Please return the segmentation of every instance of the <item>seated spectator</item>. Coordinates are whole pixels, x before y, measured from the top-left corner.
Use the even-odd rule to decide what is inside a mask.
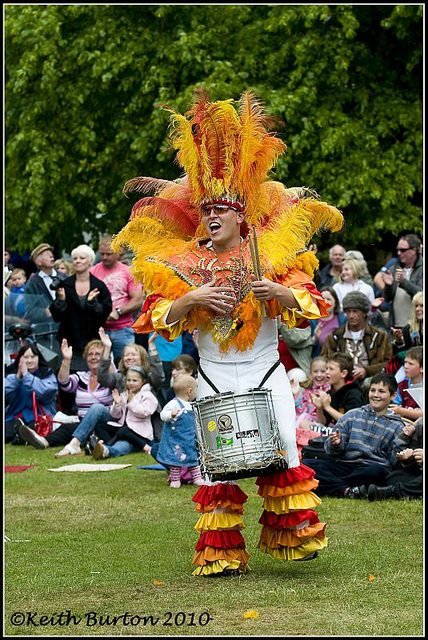
[[[158,400],[151,391],[146,371],[142,367],[132,364],[127,370],[125,381],[127,390],[120,394],[117,389],[113,389],[113,404],[110,409],[111,416],[118,421],[109,423],[116,428],[116,432],[106,445],[103,439],[99,439],[92,452],[93,459],[103,459],[121,456],[136,451],[145,451],[149,453],[154,439],[154,435],[150,416],[157,410]]]
[[[413,347],[406,352],[404,363],[404,367],[405,379],[398,384],[398,392],[395,400],[391,407],[395,414],[409,420],[414,421],[422,416],[422,410],[418,404],[407,391],[413,388],[421,388],[423,385],[423,348],[419,346]]]
[[[182,372],[173,379],[173,387],[175,394],[174,398],[166,404],[161,413],[161,418],[165,423],[161,441],[155,455],[152,447],[150,451],[156,460],[168,468],[169,472],[169,482],[171,488],[181,488],[181,476],[183,469],[188,469],[190,473],[192,484],[199,485],[204,485],[199,464],[196,442],[195,417],[191,403],[196,397],[197,383],[194,377]]]
[[[360,264],[356,259],[348,258],[343,261],[339,279],[340,280],[333,285],[333,289],[335,290],[338,297],[341,308],[343,311],[343,300],[346,294],[352,292],[357,291],[361,292],[367,296],[371,304],[375,301],[373,288],[362,280],[360,276],[361,272],[361,268]]]
[[[367,263],[364,258],[363,254],[357,250],[348,250],[345,254],[345,260],[351,258],[357,260],[359,264],[360,268],[360,278],[366,283],[373,288],[374,282],[372,277],[368,270]]]
[[[86,344],[91,340],[98,338],[98,330],[104,323],[111,312],[112,306],[110,294],[105,284],[89,272],[96,255],[88,245],[81,245],[71,251],[75,274],[66,278],[57,289],[55,301],[49,307],[54,321],[59,322],[59,326],[57,338],[60,345],[65,338],[69,345],[73,347],[73,360],[71,364],[72,371],[81,371],[85,369],[86,363],[83,353]]]
[[[326,392],[330,390],[331,386],[327,376],[327,361],[323,356],[318,356],[311,361],[310,369],[308,377],[306,381],[301,381],[298,385],[294,381],[291,385],[295,401],[296,415],[296,425],[297,429],[310,429],[312,424],[317,422],[317,408],[311,397],[318,394],[322,391]]]
[[[319,287],[322,288],[328,286],[333,286],[333,284],[339,281],[342,263],[345,257],[345,248],[339,245],[335,245],[329,249],[329,257],[330,261],[318,272]]]
[[[401,432],[395,441],[395,447],[396,457],[399,463],[398,468],[388,473],[385,479],[385,486],[378,486],[375,484],[369,484],[367,493],[369,501],[375,501],[389,499],[420,499],[423,495],[423,418],[419,417],[414,424],[406,424]]]
[[[343,306],[347,319],[346,324],[334,331],[326,338],[321,354],[328,359],[335,353],[341,353],[350,355],[354,362],[353,374],[360,384],[366,379],[383,370],[392,355],[392,349],[389,337],[386,333],[371,326],[368,321],[368,315],[370,308],[370,301],[363,293],[356,291],[347,294],[343,300]]]
[[[340,304],[336,292],[333,287],[323,287],[320,291],[322,296],[330,305],[329,311],[327,316],[318,320],[309,320],[312,330],[312,348],[311,357],[314,358],[320,355],[324,343],[329,334],[341,326],[346,322],[346,314],[340,310]]]
[[[391,328],[394,337],[393,342],[393,352],[395,354],[401,351],[406,351],[414,346],[423,346],[423,292],[421,291],[416,293],[412,300],[412,314],[409,323],[402,328]]]
[[[367,496],[367,485],[383,485],[388,474],[397,462],[394,449],[394,440],[402,432],[404,424],[400,418],[389,411],[389,407],[396,394],[397,384],[393,376],[381,372],[371,379],[369,391],[369,404],[349,411],[339,418],[335,429],[325,441],[324,450],[332,459],[305,459],[305,464],[315,470],[319,485],[315,492],[321,496],[325,495],[337,497],[360,498]]]
[[[46,363],[37,346],[31,342],[24,342],[19,351],[15,361],[8,369],[5,381],[5,443],[14,441],[17,445],[22,442],[18,436],[20,428],[25,425],[34,426],[33,393],[36,399],[38,412],[53,416],[57,411],[58,382],[53,372]]]
[[[64,274],[65,277],[69,276],[74,274],[74,270],[73,265],[72,263],[66,260],[62,259],[57,259],[54,263],[54,267],[57,271],[59,273]]]
[[[312,348],[311,328],[310,326],[303,328],[289,328],[283,323],[279,323],[279,338],[280,342],[279,349],[282,356],[288,351],[289,363],[295,363],[297,367],[303,370],[307,376],[309,372]],[[288,372],[291,369],[286,366]]]
[[[85,347],[83,355],[86,360],[88,370],[70,374],[70,368],[73,352],[72,348],[64,338],[61,345],[61,350],[63,358],[58,374],[59,387],[66,393],[74,396],[78,416],[82,421],[92,406],[100,404],[107,409],[110,405],[112,400],[111,389],[101,386],[97,378],[97,373],[103,348],[102,342],[98,340],[92,340]],[[20,428],[19,433],[23,440],[39,449],[64,445],[64,449],[56,454],[56,457],[81,453],[80,447],[70,447],[69,442],[75,431],[79,432],[80,425],[76,428],[75,424],[69,423],[60,426],[48,436],[44,437],[40,436],[26,426]]]
[[[132,327],[134,322],[133,313],[142,308],[143,296],[141,285],[136,283],[133,275],[129,267],[119,260],[119,254],[113,252],[111,247],[112,237],[106,234],[99,242],[99,250],[100,262],[91,267],[91,272],[94,276],[103,281],[109,290],[112,302],[112,309],[105,323],[104,327],[112,342],[113,355],[116,360],[120,359],[124,347],[135,342],[135,333]]]
[[[361,407],[364,403],[364,399],[359,387],[358,383],[353,375],[354,364],[352,357],[344,353],[335,353],[327,358],[327,367],[326,378],[331,387],[328,391],[320,390],[312,395],[311,398],[317,410],[317,414],[316,419],[319,424],[329,427],[334,426],[341,416],[352,409]]]
[[[104,329],[100,327],[99,332],[100,341],[103,348],[97,372],[97,379],[100,387],[112,390],[117,389],[121,394],[126,388],[126,374],[129,367],[136,365],[144,368],[148,380],[152,386],[153,391],[157,390],[163,381],[163,369],[158,354],[154,351],[148,356],[144,348],[136,344],[132,344],[124,348],[118,371],[112,370],[111,353],[112,342]],[[70,436],[65,447],[59,452],[54,457],[63,457],[82,453],[81,446],[86,445],[86,452],[90,455],[99,438],[107,441],[116,434],[117,428],[109,424],[111,420],[110,407],[103,403],[96,402],[89,409],[78,426]],[[155,430],[158,424],[153,421]],[[162,433],[158,433],[159,440]],[[90,437],[94,433],[94,437]]]
[[[389,313],[389,326],[397,328],[401,328],[408,324],[410,320],[412,312],[412,299],[416,293],[423,290],[423,262],[421,252],[421,243],[419,238],[413,234],[409,234],[400,238],[397,244],[398,261],[386,272],[381,273],[385,284],[383,294],[385,301],[392,303]]]

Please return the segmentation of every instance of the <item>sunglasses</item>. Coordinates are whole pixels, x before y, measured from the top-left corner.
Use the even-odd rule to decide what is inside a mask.
[[[212,210],[217,215],[221,215],[227,213],[230,209],[238,213],[238,209],[230,205],[216,204],[218,205],[205,205],[201,207],[201,211],[203,216],[209,216]]]
[[[409,247],[407,248],[397,248],[396,251],[398,253],[403,253],[413,249],[413,247]]]

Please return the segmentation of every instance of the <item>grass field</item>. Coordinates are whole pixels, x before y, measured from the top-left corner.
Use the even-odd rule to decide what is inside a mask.
[[[78,462],[94,463],[86,456],[58,460],[53,457],[54,450],[38,451],[31,447],[6,445],[4,459],[6,465],[36,464],[24,473],[5,473],[4,482],[5,545],[4,628],[5,635],[88,636],[96,635],[191,636],[423,636],[423,505],[421,501],[390,501],[373,503],[325,498],[318,509],[320,520],[328,522],[329,547],[312,562],[280,563],[256,550],[262,502],[252,478],[238,482],[249,496],[244,515],[244,534],[250,555],[251,572],[241,577],[195,578],[191,561],[198,535],[194,528],[198,516],[191,500],[196,488],[190,485],[174,491],[166,483],[166,472],[139,470],[137,465],[154,464],[151,457],[134,454],[111,461],[117,463],[133,463],[131,468],[103,473],[52,473],[47,469]],[[259,617],[243,617],[251,610]]]

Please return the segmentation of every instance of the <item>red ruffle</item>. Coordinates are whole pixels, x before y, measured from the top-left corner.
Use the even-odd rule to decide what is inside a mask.
[[[255,482],[259,486],[267,485],[281,487],[289,486],[306,479],[312,479],[315,475],[315,471],[309,467],[301,463],[299,466],[286,471],[258,477]]]
[[[224,530],[222,531],[214,530],[212,531],[208,531],[202,532],[196,546],[196,551],[202,550],[208,546],[224,549],[236,548],[238,547],[244,549],[246,547],[244,539],[241,533],[236,530]]]
[[[237,484],[222,484],[224,483],[210,486],[202,485],[198,490],[192,499],[193,501],[203,505],[208,505],[212,503],[216,503],[222,500],[228,500],[232,503],[244,504],[247,501],[248,497],[240,488]]]
[[[259,520],[259,523],[277,529],[287,528],[291,526],[296,526],[306,520],[308,520],[311,525],[319,522],[319,518],[317,512],[308,508],[307,510],[294,511],[280,515],[264,510]]]

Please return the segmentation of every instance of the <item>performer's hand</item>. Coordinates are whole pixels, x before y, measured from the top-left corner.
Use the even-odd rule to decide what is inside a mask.
[[[207,307],[213,310],[218,315],[225,315],[232,310],[236,300],[234,290],[226,285],[218,287],[213,279],[211,282],[196,289],[191,291],[194,305],[198,306]]]
[[[330,439],[332,446],[337,446],[341,443],[342,437],[340,432],[337,428],[334,433],[333,431],[330,435]]]
[[[271,281],[263,277],[261,280],[257,280],[253,274],[252,279],[252,289],[255,296],[257,300],[262,301],[266,301],[274,298],[277,289],[277,285]]]

